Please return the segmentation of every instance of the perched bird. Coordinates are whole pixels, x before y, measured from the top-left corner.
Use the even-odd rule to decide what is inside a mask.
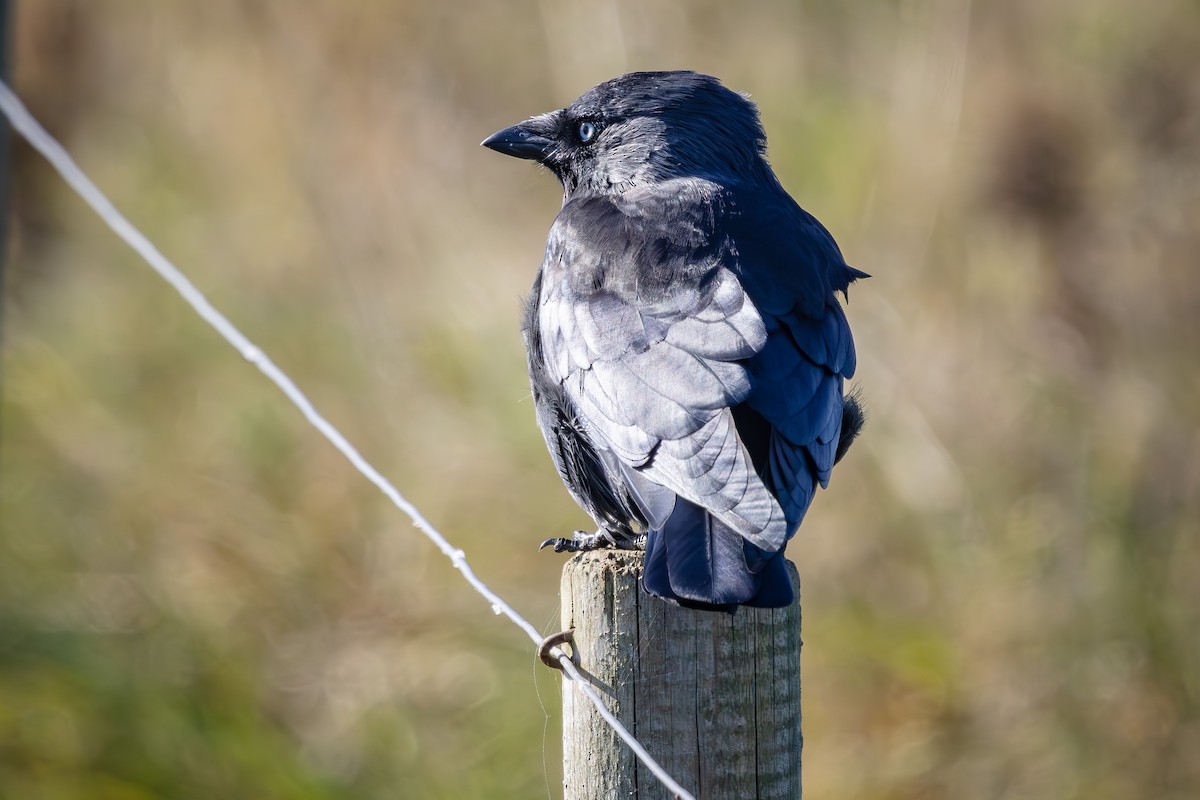
[[[652,594],[691,607],[733,610],[738,606],[783,607],[795,599],[782,554],[813,499],[864,424],[860,403],[842,385],[856,370],[851,328],[834,294],[866,274],[848,266],[829,232],[786,193],[765,159],[765,136],[755,105],[712,77],[687,71],[631,73],[596,86],[566,107],[501,130],[481,143],[492,150],[544,164],[562,183],[563,199],[525,310],[523,329],[538,423],[566,488],[599,525],[597,531],[546,541],[557,550],[644,546],[643,587]]]

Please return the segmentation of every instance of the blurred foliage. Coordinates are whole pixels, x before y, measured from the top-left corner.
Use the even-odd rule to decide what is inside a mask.
[[[321,409],[469,556],[482,577],[541,627],[556,627],[558,559],[535,551],[536,541],[587,524],[554,476],[532,417],[516,320],[560,196],[550,176],[478,148],[482,136],[629,69],[689,67],[716,74],[760,103],[780,178],[837,236],[851,262],[876,276],[854,289],[850,311],[872,420],[789,550],[805,581],[805,785],[814,798],[1196,798],[1200,781],[1200,10],[1185,0],[1137,6],[1117,0],[856,2],[344,3],[41,1],[18,4],[14,77],[20,94],[124,211],[308,391]],[[527,641],[470,592],[447,562],[82,206],[29,148],[17,143],[5,291],[0,520],[0,795],[16,799],[534,797],[559,793],[557,679],[535,664]]]

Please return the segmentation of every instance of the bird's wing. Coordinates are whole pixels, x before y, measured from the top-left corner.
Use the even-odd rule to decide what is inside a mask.
[[[551,231],[543,268],[537,318],[548,372],[563,386],[592,438],[633,471],[704,508],[761,549],[777,552],[790,533],[784,513],[762,481],[750,455],[741,442],[731,409],[751,396],[752,384],[744,362],[767,347],[767,327],[736,276],[728,267],[727,241],[715,234],[713,197],[701,182],[678,182],[619,199],[593,197],[573,200],[564,207]]]
[[[767,345],[746,364],[755,388],[742,418],[751,418],[742,428],[752,428],[758,417],[770,430],[752,445],[752,453],[786,513],[791,532],[800,524],[818,483],[826,486],[833,466],[842,426],[844,381],[855,372],[856,356],[848,321],[834,294],[866,274],[847,266],[832,237],[819,222],[781,193],[765,197],[748,194],[740,198],[740,208],[726,217],[726,227],[737,246],[739,280],[761,314],[768,334]]]

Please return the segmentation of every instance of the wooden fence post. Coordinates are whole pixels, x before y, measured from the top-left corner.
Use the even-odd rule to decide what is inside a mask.
[[[643,554],[630,551],[596,551],[575,556],[564,566],[561,587],[563,629],[573,629],[577,663],[615,715],[674,778],[699,798],[775,800],[801,798],[800,603],[778,610],[741,608],[734,615],[681,608],[647,595],[639,586]],[[669,794],[608,727],[571,680],[563,680],[564,800],[665,799]],[[789,565],[799,598],[799,581],[794,566]]]

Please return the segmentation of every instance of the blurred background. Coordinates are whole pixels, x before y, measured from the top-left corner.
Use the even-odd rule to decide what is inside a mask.
[[[844,2],[307,2],[16,2],[11,72],[19,95],[105,191],[470,558],[479,575],[545,632],[557,628],[560,557],[536,552],[538,541],[589,524],[561,487],[534,423],[517,320],[561,194],[550,175],[477,146],[493,130],[566,103],[597,82],[632,69],[691,68],[715,74],[759,102],[780,179],[837,237],[850,262],[876,276],[853,288],[849,307],[871,421],[788,550],[803,578],[805,783],[810,798],[1197,798],[1200,788],[1200,6],[1187,0],[1136,5],[1119,0]],[[0,796],[16,798],[492,798],[560,796],[558,681],[422,537],[80,202],[26,145],[14,142],[4,293],[0,474]]]

